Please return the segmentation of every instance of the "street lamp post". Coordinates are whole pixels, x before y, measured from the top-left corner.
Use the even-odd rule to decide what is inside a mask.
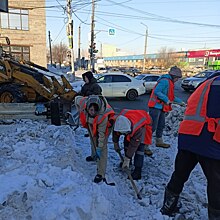
[[[148,30],[148,26],[144,24],[142,22],[140,23],[146,27],[145,40],[144,51],[143,66],[143,73],[145,71],[146,59],[147,48],[147,44]]]

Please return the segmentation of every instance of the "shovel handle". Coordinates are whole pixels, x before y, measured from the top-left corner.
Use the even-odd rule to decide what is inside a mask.
[[[137,198],[141,200],[142,198],[139,191],[138,190],[138,189],[131,175],[131,173],[129,169],[128,168],[124,168],[125,173],[127,174],[130,181],[132,185],[133,189],[134,189],[137,196]],[[122,162],[124,161],[123,157],[121,153],[121,151],[117,151],[117,153],[118,153],[120,158]]]

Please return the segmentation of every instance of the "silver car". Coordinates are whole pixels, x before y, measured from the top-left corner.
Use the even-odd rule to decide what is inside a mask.
[[[216,72],[213,70],[206,70],[204,71],[203,71],[197,74],[192,77],[189,77],[182,80],[181,87],[186,91],[190,91],[190,90],[194,91],[198,86],[200,84],[213,74]]]
[[[139,80],[144,80],[146,91],[148,93],[150,93],[152,91],[154,87],[157,83],[157,81],[160,77],[160,75],[152,74],[141,74],[135,77],[135,78]]]

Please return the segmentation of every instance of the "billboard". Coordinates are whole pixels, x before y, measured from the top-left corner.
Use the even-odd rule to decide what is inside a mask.
[[[0,12],[7,12],[8,14],[8,0],[0,0]]]
[[[187,57],[190,58],[206,57],[220,57],[220,49],[216,49],[212,50],[204,50],[192,51],[188,51],[187,53]]]

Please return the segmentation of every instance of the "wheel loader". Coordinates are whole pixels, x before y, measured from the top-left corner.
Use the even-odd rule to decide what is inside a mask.
[[[70,111],[71,105],[77,93],[73,89],[71,85],[67,79],[62,74],[59,81],[55,76],[49,76],[50,71],[43,67],[33,63],[29,61],[18,61],[13,58],[10,51],[10,40],[6,37],[4,37],[9,47],[9,52],[4,51],[2,46],[0,46],[0,103],[13,103],[32,102],[36,103],[40,102],[47,103],[56,103],[56,106],[62,106],[63,115],[66,111]]]

